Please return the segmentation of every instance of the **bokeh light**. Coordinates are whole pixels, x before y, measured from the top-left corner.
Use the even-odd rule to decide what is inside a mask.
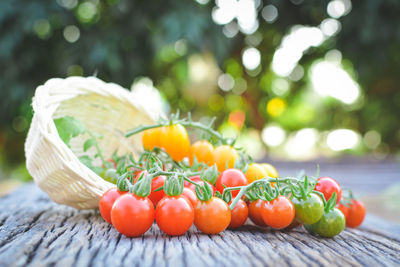
[[[358,134],[354,131],[349,129],[338,129],[329,133],[327,137],[327,144],[331,149],[335,151],[339,151],[354,148],[357,144],[358,143],[360,138]]]
[[[323,96],[330,96],[339,100],[346,104],[351,104],[355,102],[360,96],[360,92],[359,85],[351,78],[347,72],[342,69],[339,65],[329,62],[325,61],[321,61],[312,66],[311,71],[311,80],[314,90],[318,93]]]

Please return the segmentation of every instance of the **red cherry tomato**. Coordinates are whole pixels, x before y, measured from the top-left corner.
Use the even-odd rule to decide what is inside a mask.
[[[152,225],[154,221],[154,206],[150,199],[137,196],[131,193],[127,193],[118,198],[115,202],[111,210],[111,217],[112,223],[116,230],[122,234],[129,237],[136,237],[141,235],[145,233]]]
[[[281,195],[271,201],[264,201],[261,210],[261,214],[264,221],[267,225],[275,229],[281,229],[286,227],[290,225],[294,219],[295,213],[295,209],[292,202],[288,198]]]
[[[315,190],[323,193],[325,197],[325,200],[328,201],[333,193],[334,192],[336,192],[337,198],[337,204],[340,201],[342,192],[341,188],[338,182],[335,180],[329,177],[319,177],[317,181],[315,188]]]
[[[214,186],[208,182],[205,182],[211,186],[213,193],[214,196],[216,192],[216,190],[215,186]],[[194,191],[192,192],[195,192],[195,187],[197,187],[193,184],[191,184],[186,187]],[[201,186],[205,185],[203,184],[205,183],[202,180],[198,181],[194,181]]]
[[[198,201],[198,199],[194,191],[190,189],[185,187],[184,189],[183,187],[183,191],[181,195],[185,197],[189,200],[193,207],[195,207]]]
[[[258,200],[250,202],[250,203],[248,207],[249,211],[249,215],[248,215],[251,221],[255,224],[262,227],[266,226],[266,224],[263,219],[261,214],[261,210],[263,205],[264,200],[259,199]]]
[[[159,201],[165,196],[165,192],[164,190],[160,190],[156,192],[153,191],[163,186],[166,179],[166,177],[164,176],[158,176],[154,178],[151,183],[151,188],[152,192],[150,193],[149,198],[153,203],[156,206]]]
[[[164,176],[158,176],[154,178],[153,179],[151,183],[151,192],[148,197],[153,203],[155,207],[159,201],[165,196],[165,194],[164,190],[160,190],[156,192],[153,191],[163,186],[166,179],[166,177]],[[139,179],[143,172],[145,177],[147,174],[147,170],[146,172],[145,170],[138,173],[133,182],[134,185]]]
[[[222,172],[219,176],[216,183],[216,187],[218,191],[222,194],[224,189],[224,185],[227,187],[231,187],[242,186],[247,185],[247,179],[243,172],[241,170],[235,169],[227,169]],[[239,192],[239,190],[230,191],[232,192],[232,197],[235,197]]]
[[[200,176],[193,176],[188,178],[190,179],[190,180],[194,182],[198,182],[202,180],[201,179]],[[184,186],[186,187],[190,187],[188,186],[191,185],[191,183],[185,180],[184,182]]]
[[[126,193],[127,192],[123,192],[119,191],[116,187],[108,190],[103,194],[100,200],[99,205],[99,209],[102,216],[104,220],[111,224],[111,210],[114,203],[120,196]]]
[[[194,223],[197,228],[202,232],[208,234],[217,234],[221,232],[227,228],[230,223],[231,219],[231,212],[226,202],[216,197],[212,197],[209,201],[204,202],[199,200],[195,208],[195,214]]]
[[[351,204],[349,206],[349,210],[348,215],[346,218],[346,225],[349,227],[353,228],[357,227],[362,224],[366,214],[366,210],[364,205],[363,202],[353,199]]]
[[[182,196],[166,196],[157,203],[156,210],[156,222],[160,229],[165,233],[172,236],[176,236],[184,234],[191,226],[194,220],[194,210],[192,205],[186,197]]]
[[[336,207],[337,208],[343,213],[346,219],[347,220],[349,212],[349,208],[342,204],[337,204]]]
[[[241,227],[246,221],[248,217],[248,209],[247,205],[244,201],[240,199],[235,206],[231,212],[231,221],[228,227],[230,229],[235,229]],[[232,201],[228,204],[230,205],[232,202]]]

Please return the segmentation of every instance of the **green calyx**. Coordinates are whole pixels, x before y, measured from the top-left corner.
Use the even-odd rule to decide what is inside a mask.
[[[326,212],[328,212],[334,209],[335,206],[337,201],[337,196],[336,192],[333,192],[333,193],[328,201],[326,202],[324,210]]]
[[[164,183],[164,191],[166,195],[171,196],[176,196],[181,195],[183,191],[183,187],[184,181],[182,176],[177,174],[175,174],[175,175],[167,177]]]
[[[137,182],[132,186],[130,186],[130,192],[133,193],[138,196],[142,197],[146,197],[150,195],[151,191],[151,183],[153,178],[156,177],[155,175],[142,173]]]
[[[291,194],[294,197],[298,199],[307,199],[315,187],[315,185],[316,181],[314,181],[310,182],[307,176],[305,176],[303,181],[301,180],[297,181],[296,183],[290,184]]]
[[[199,200],[205,202],[209,201],[213,196],[213,191],[210,184],[209,184],[205,181],[204,180],[203,185],[196,184],[195,188],[195,192]]]

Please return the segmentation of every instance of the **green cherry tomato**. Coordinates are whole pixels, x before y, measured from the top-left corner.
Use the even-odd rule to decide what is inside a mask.
[[[292,202],[295,208],[295,216],[296,220],[302,224],[313,224],[317,222],[322,216],[324,211],[324,207],[323,203],[321,199],[318,195],[312,193],[304,199],[297,199],[295,196],[292,200]]]
[[[305,230],[309,233],[313,235],[314,234],[316,233],[314,231],[312,225],[306,224],[305,224],[303,226]]]
[[[332,237],[336,235],[337,235],[344,230],[345,226],[345,218],[342,212],[338,209],[334,208],[324,213],[321,219],[316,223],[311,225],[313,231],[317,234],[322,237]]]

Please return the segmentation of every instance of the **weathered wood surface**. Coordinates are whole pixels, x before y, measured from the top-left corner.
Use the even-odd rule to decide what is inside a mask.
[[[290,231],[276,231],[269,229],[262,229],[248,225],[236,231],[226,231],[219,235],[212,236],[201,234],[193,227],[186,235],[179,237],[169,237],[161,233],[155,225],[143,237],[130,239],[122,236],[103,220],[97,210],[81,211],[54,203],[33,184],[28,184],[7,196],[0,198],[0,266],[135,266],[281,266],[324,266],[328,265],[355,266],[400,266],[400,229],[370,216],[366,221],[359,229],[346,230],[333,239],[328,239],[311,236],[300,228]],[[392,232],[387,233],[385,229]]]

